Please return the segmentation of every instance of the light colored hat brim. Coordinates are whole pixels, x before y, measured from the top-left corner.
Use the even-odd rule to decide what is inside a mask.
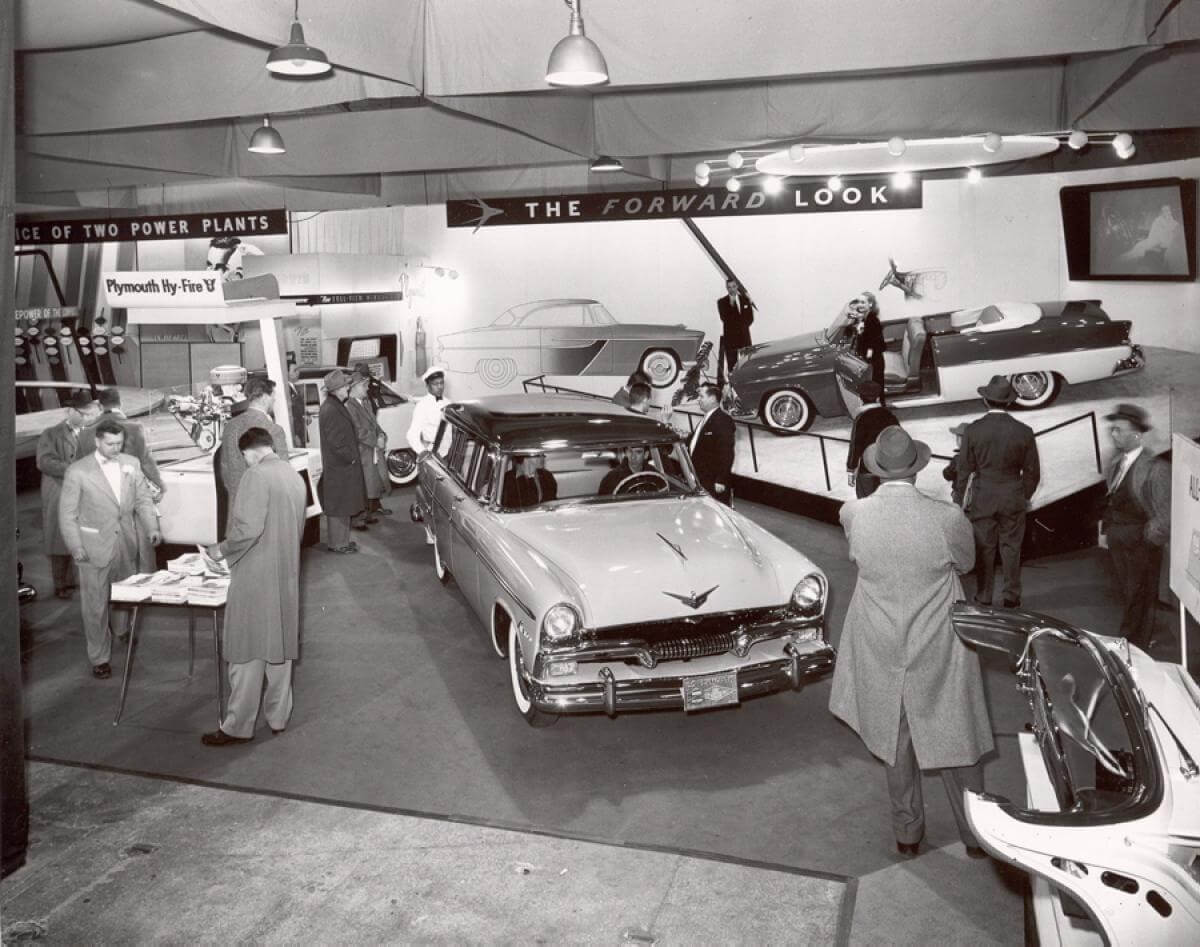
[[[902,479],[918,472],[930,462],[932,452],[930,447],[922,441],[912,440],[916,453],[916,458],[912,464],[902,470],[890,470],[880,467],[877,462],[878,447],[875,443],[867,447],[863,455],[863,462],[867,469],[882,480]]]

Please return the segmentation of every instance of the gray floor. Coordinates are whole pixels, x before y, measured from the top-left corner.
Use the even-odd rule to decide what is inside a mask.
[[[853,734],[827,713],[828,682],[702,715],[663,713],[562,719],[551,729],[531,730],[512,709],[507,673],[453,585],[438,584],[420,530],[396,515],[360,537],[364,552],[355,558],[307,550],[303,562],[303,653],[296,672],[296,710],[286,734],[275,737],[263,726],[252,744],[220,750],[201,746],[198,736],[216,725],[212,661],[205,646],[189,679],[185,622],[163,609],[148,614],[123,721],[112,727],[119,681],[95,682],[88,673],[76,603],[43,597],[23,614],[36,861],[0,885],[5,923],[43,918],[70,943],[88,922],[91,941],[191,940],[204,913],[238,915],[246,926],[211,931],[211,939],[293,940],[304,930],[286,919],[313,913],[320,941],[612,942],[647,930],[667,941],[696,940],[684,916],[727,906],[734,885],[736,927],[716,928],[700,942],[1021,943],[1021,877],[995,862],[966,860],[938,779],[927,782],[927,851],[915,861],[902,861],[891,846],[884,774]],[[1116,626],[1101,553],[1090,549],[1027,566],[1025,604],[1105,633]],[[810,555],[831,577],[834,640],[854,578],[840,530],[744,503],[741,510]],[[1006,667],[987,661],[986,680],[998,749],[987,765],[988,790],[1019,798],[1021,778],[1014,736],[1026,719]],[[22,552],[29,578],[47,591],[36,494],[19,497]],[[164,830],[163,810],[183,812],[203,846],[174,835],[144,858],[125,849]],[[604,910],[548,875],[548,868],[586,877],[605,870],[612,883],[594,892]],[[780,887],[821,910],[764,915],[757,899]],[[373,887],[353,872],[361,862],[364,874],[421,872],[426,882]],[[438,859],[393,844],[409,836],[447,839]],[[127,895],[122,912],[80,909],[93,888],[102,902]],[[247,920],[233,908],[249,884],[260,910]],[[298,821],[328,828],[280,839],[273,829]],[[681,887],[646,885],[645,872],[687,876]],[[611,863],[615,847],[667,859]],[[139,874],[169,850],[171,870]],[[75,865],[84,850],[95,856],[76,872],[47,866]],[[388,502],[401,514],[409,502],[403,491]],[[246,885],[213,885],[229,871]],[[745,871],[735,876],[712,867],[732,863]],[[517,862],[539,867],[519,876]],[[670,913],[681,897],[689,911]]]

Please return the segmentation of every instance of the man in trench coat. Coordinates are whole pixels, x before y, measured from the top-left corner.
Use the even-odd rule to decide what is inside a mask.
[[[292,710],[292,663],[298,656],[300,546],[305,520],[306,488],[300,475],[274,452],[272,435],[263,428],[252,428],[242,433],[237,446],[248,466],[239,483],[226,539],[207,550],[211,558],[228,563],[231,574],[224,621],[223,650],[229,664],[230,698],[219,730],[202,735],[204,745],[219,746],[248,742],[253,738],[265,676],[267,683],[263,711],[274,734],[284,731]]]
[[[386,449],[386,438],[369,403],[368,394],[369,379],[356,372],[350,385],[350,396],[345,403],[354,423],[364,478],[367,507],[353,527],[366,529],[367,524],[378,522],[378,515],[391,515],[392,511],[382,506],[381,499],[385,490],[385,484],[380,472],[379,457]]]
[[[322,461],[321,502],[326,516],[328,532],[328,549],[334,553],[357,553],[358,545],[350,541],[350,519],[367,508],[364,474],[354,421],[346,405],[351,377],[338,368],[326,374],[323,382],[328,395],[321,406],[319,416],[320,449]]]
[[[858,567],[858,578],[844,623],[829,709],[858,733],[869,751],[885,763],[897,849],[904,856],[916,855],[925,829],[920,769],[940,769],[961,836],[972,858],[984,855],[965,818],[963,788],[982,790],[981,756],[992,749],[993,741],[977,655],[957,637],[950,620],[950,604],[963,597],[960,576],[974,564],[974,536],[970,524],[957,506],[923,496],[914,486],[915,474],[929,462],[930,449],[897,426],[887,427],[864,453],[864,463],[882,482],[875,494],[843,504],[840,517],[849,542],[849,555]]]
[[[66,471],[78,456],[87,456],[79,451],[79,442],[82,432],[97,419],[100,409],[89,393],[78,392],[69,400],[65,420],[42,431],[37,444],[36,465],[41,475],[40,484],[44,548],[50,561],[55,593],[61,599],[71,598],[71,589],[76,585],[71,553],[64,541],[59,525],[59,502]]]

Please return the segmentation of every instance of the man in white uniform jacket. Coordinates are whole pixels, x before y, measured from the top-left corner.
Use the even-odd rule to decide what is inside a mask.
[[[431,366],[422,377],[427,386],[428,394],[415,401],[411,424],[407,436],[409,444],[417,455],[431,450],[442,418],[442,409],[446,402],[444,397],[445,383],[445,369],[441,366]]]

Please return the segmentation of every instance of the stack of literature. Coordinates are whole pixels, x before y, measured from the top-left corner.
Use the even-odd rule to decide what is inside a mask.
[[[113,583],[111,589],[111,601],[120,602],[140,602],[150,600],[153,582],[158,573],[146,573],[144,574],[136,574],[118,582]]]
[[[167,568],[168,572],[188,575],[203,575],[206,570],[204,558],[198,551],[191,553],[185,553],[177,558],[168,561]]]
[[[155,574],[156,580],[152,583],[150,601],[154,603],[169,604],[186,604],[188,596],[188,577],[182,574],[165,571],[161,571]]]
[[[215,607],[225,604],[229,585],[229,577],[208,577],[197,583],[187,588],[187,604],[195,605]]]

